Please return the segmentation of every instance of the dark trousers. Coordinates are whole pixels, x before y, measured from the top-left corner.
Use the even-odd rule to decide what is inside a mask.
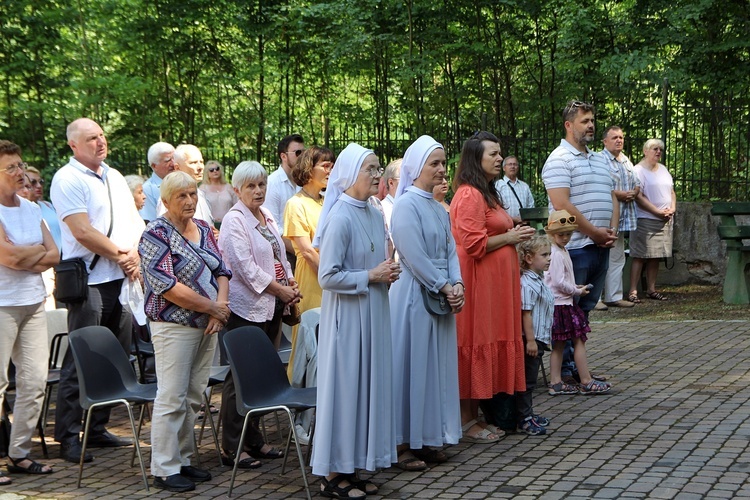
[[[542,342],[536,341],[538,349],[538,353],[535,357],[524,355],[525,367],[526,391],[516,393],[516,409],[519,421],[523,421],[527,417],[533,416],[533,409],[532,396],[533,392],[536,387],[542,357],[544,353],[545,346]]]
[[[237,411],[236,402],[236,391],[231,370],[223,383],[220,416],[223,428],[222,435],[222,448],[229,456],[238,450],[244,419]],[[282,311],[278,311],[271,321],[260,323],[251,322],[231,312],[225,331],[229,331],[244,326],[256,326],[265,332],[273,344],[281,331],[281,323]],[[261,448],[264,444],[264,439],[259,427],[259,418],[252,418],[248,427],[242,451],[248,451],[252,448]],[[263,383],[260,379],[257,383]]]
[[[132,335],[132,315],[120,305],[119,297],[123,279],[88,286],[88,299],[81,303],[68,305],[68,326],[69,332],[88,326],[100,325],[109,328],[117,338],[125,353],[130,354]],[[72,353],[69,348],[65,354],[61,368],[55,415],[55,440],[60,443],[79,438],[82,427],[83,412],[79,399],[79,385]],[[90,430],[91,434],[99,434],[106,431],[105,427],[109,420],[110,412],[109,407],[92,411]]]

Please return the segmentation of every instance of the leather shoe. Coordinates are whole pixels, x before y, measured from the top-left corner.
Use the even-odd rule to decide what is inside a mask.
[[[202,482],[209,481],[212,477],[210,473],[206,470],[202,469],[192,466],[182,466],[179,474],[195,482]]]
[[[79,440],[74,438],[74,439],[61,443],[60,448],[60,457],[69,462],[78,464],[80,461],[82,450],[81,444]],[[88,463],[93,461],[93,456],[87,452],[84,457],[84,462]]]
[[[108,431],[99,434],[89,435],[87,443],[87,447],[98,448],[117,447],[128,446],[132,444],[131,440],[118,437],[112,434]]]
[[[189,479],[179,474],[174,474],[163,478],[158,476],[154,478],[154,486],[172,492],[183,492],[195,490],[195,483]]]

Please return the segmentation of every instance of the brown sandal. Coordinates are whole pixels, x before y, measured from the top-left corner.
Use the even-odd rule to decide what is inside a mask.
[[[412,454],[408,450],[399,456],[398,462],[394,465],[398,468],[402,470],[411,472],[416,471],[423,471],[428,468],[426,463]]]
[[[632,303],[637,304],[641,303],[641,301],[638,297],[638,293],[634,291],[630,293],[627,300]]]
[[[647,293],[647,297],[650,299],[660,301],[665,301],[669,299],[664,295],[658,292],[654,291],[655,292],[651,292]]]

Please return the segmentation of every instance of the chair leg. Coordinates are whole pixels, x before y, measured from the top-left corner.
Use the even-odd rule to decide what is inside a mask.
[[[239,462],[240,460],[241,453],[239,450],[235,454],[235,458],[230,481],[230,484],[227,496],[230,497],[232,493]],[[247,432],[248,427],[251,417],[251,413],[248,412],[245,416],[243,426],[239,443],[244,443]]]
[[[212,386],[209,390],[208,396],[204,390],[203,395],[204,404],[205,408],[204,413],[204,418],[202,419],[200,431],[197,443],[198,443],[199,447],[202,443],[202,440],[204,433],[206,421],[206,416],[210,414],[210,402],[213,392]]]
[[[294,423],[294,418],[291,411],[285,407],[284,409],[289,419],[290,427],[290,433],[288,438],[286,451],[284,459],[284,463],[282,466],[282,474],[284,474],[284,469],[292,436],[292,433],[295,433],[295,445],[305,487],[308,500],[312,500],[304,461],[298,438],[296,440],[296,433]]]
[[[316,409],[313,409],[313,411],[310,423],[309,440],[307,454],[307,459],[306,461],[308,465],[311,465],[311,450],[312,452],[314,434],[316,421]]]
[[[136,428],[135,421],[133,416],[131,404],[125,401],[125,405],[128,411],[129,420],[134,441],[134,447],[138,457],[144,483],[147,493],[149,489],[148,481],[144,463],[140,448],[139,440],[140,424],[137,432]],[[143,415],[143,407],[141,410],[141,419]]]
[[[81,486],[82,476],[83,470],[84,460],[86,452],[90,423],[91,419],[90,419],[92,411],[95,406],[90,406],[86,414],[85,422],[84,427],[84,432],[82,444],[82,449],[80,457],[79,468],[79,472],[77,486],[79,489]]]
[[[39,435],[44,458],[47,459],[49,458],[44,431],[43,422],[43,418],[41,414],[37,423],[37,427]]]
[[[137,435],[139,439],[143,424],[145,415],[149,403],[145,403],[141,405],[141,408],[137,430]],[[131,456],[131,462],[130,466],[133,467],[135,459],[136,452],[134,447]]]
[[[543,356],[540,356],[540,366],[543,378],[545,389],[546,391],[546,387],[549,385],[545,369],[543,358]]]
[[[210,398],[206,398],[206,413],[205,411],[203,426],[207,417],[209,421],[209,425],[212,435],[219,463],[219,467],[223,466],[221,451],[220,447],[219,442],[218,432],[212,415],[209,410],[210,404],[209,406]],[[202,437],[203,432],[203,428],[202,426],[200,436]]]

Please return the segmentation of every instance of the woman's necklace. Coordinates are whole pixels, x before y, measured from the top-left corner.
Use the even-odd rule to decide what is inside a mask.
[[[358,221],[363,230],[363,232],[367,237],[370,242],[370,248],[371,252],[374,252],[375,248],[374,242],[373,241],[370,237],[369,233],[365,228],[363,223],[360,219],[356,211],[355,213],[355,217]],[[368,224],[371,228],[372,226],[370,218],[369,213],[369,212],[367,212]],[[366,211],[368,211],[367,206],[366,206],[362,208]]]
[[[319,204],[322,205],[323,203],[323,197],[319,195],[318,198],[316,198],[311,195],[303,188],[301,188],[302,193]]]

